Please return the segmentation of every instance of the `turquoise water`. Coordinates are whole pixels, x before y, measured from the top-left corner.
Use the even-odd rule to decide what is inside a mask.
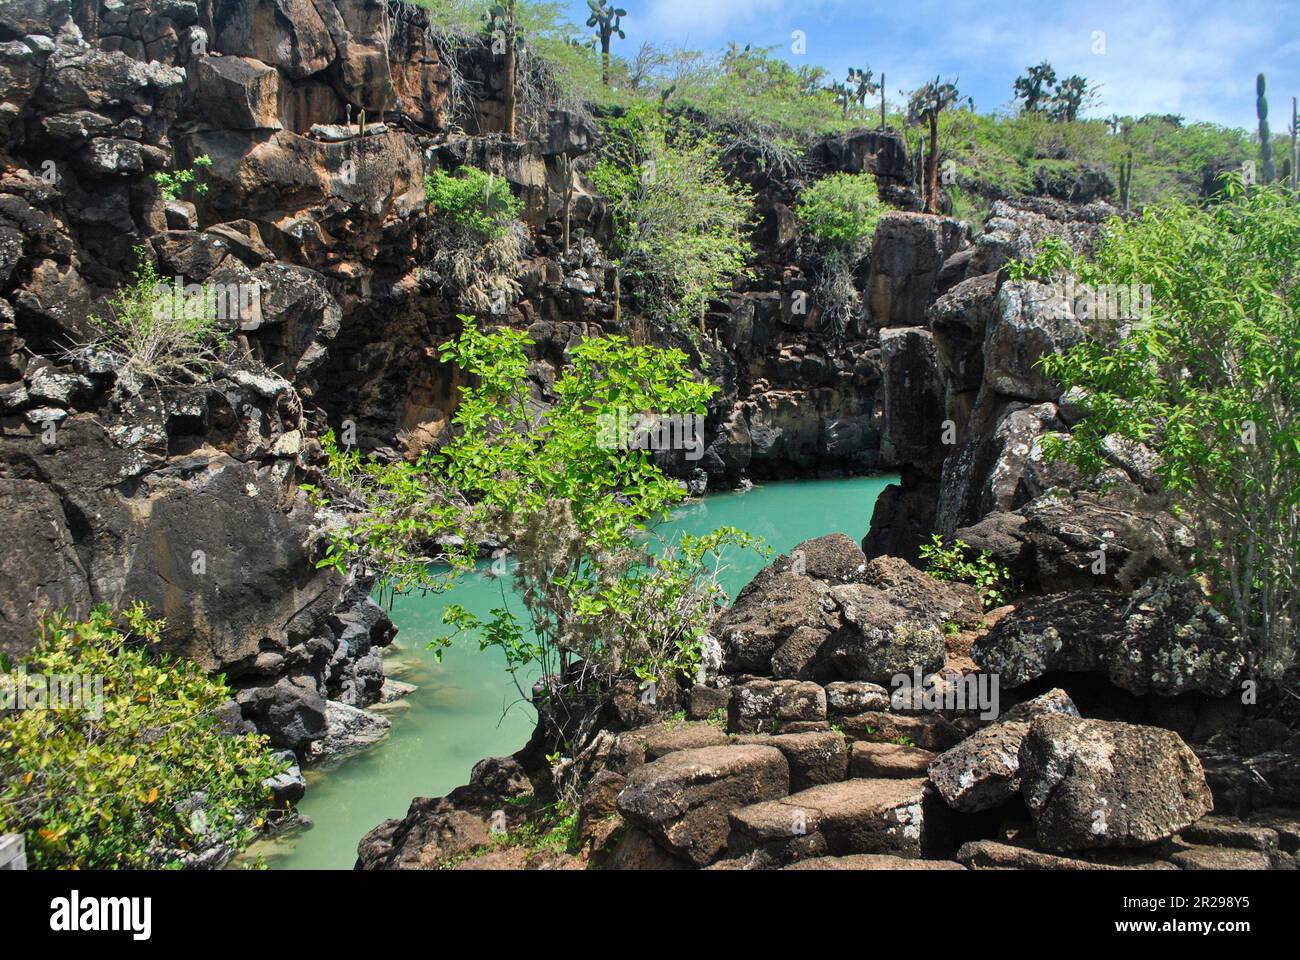
[[[398,597],[390,614],[400,630],[395,648],[385,657],[389,675],[419,687],[397,704],[382,708],[393,724],[389,737],[377,747],[332,766],[308,773],[309,787],[299,810],[312,823],[251,847],[248,855],[261,855],[269,867],[284,869],[352,868],[359,838],[384,819],[403,816],[414,796],[441,796],[466,780],[473,764],[483,757],[507,755],[521,747],[532,732],[532,712],[515,691],[498,650],[480,652],[471,644],[451,647],[438,664],[424,644],[442,631],[441,610],[451,599],[482,615],[501,602],[503,581],[481,575],[459,585],[451,595]],[[804,540],[827,533],[844,532],[858,540],[866,532],[875,500],[892,476],[767,484],[748,491],[720,493],[680,507],[664,526],[663,533],[703,533],[722,525],[736,526],[762,537],[780,553]],[[720,579],[732,596],[768,562],[751,551],[731,551]]]

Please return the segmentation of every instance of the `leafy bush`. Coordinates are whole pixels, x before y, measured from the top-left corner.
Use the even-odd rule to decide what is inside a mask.
[[[440,215],[441,224],[430,235],[431,264],[442,280],[457,291],[461,307],[483,313],[504,314],[510,304],[517,300],[521,289],[515,277],[526,245],[526,232],[519,218],[523,208],[522,202],[513,196],[507,181],[473,167],[461,166],[455,176],[439,169],[426,179],[426,195],[431,208]]]
[[[808,232],[819,241],[831,247],[847,250],[865,250],[874,235],[876,223],[883,209],[879,199],[874,175],[838,173],[820,179],[801,193],[796,206],[797,216]]]
[[[729,286],[733,277],[746,272],[746,262],[752,251],[747,236],[753,196],[747,187],[729,182],[720,164],[717,146],[710,138],[670,120],[651,107],[639,107],[605,122],[605,145],[591,179],[609,200],[614,220],[621,273],[636,282],[647,309],[656,319],[683,326],[692,322],[701,324],[710,301]]]
[[[117,293],[105,318],[89,317],[104,332],[100,338],[74,348],[73,354],[105,356],[117,375],[119,386],[136,393],[145,382],[170,383],[198,376],[207,376],[229,347],[229,330],[219,318],[210,288],[185,293],[164,283],[153,264],[147,247],[135,247],[138,263],[132,282]]]
[[[796,206],[796,213],[804,228],[817,241],[821,254],[820,274],[814,294],[822,309],[822,327],[833,335],[841,335],[850,321],[860,310],[860,299],[853,280],[855,266],[868,251],[882,209],[873,175],[839,173],[822,178],[801,193]]]
[[[601,711],[618,682],[635,680],[647,686],[695,672],[702,636],[725,598],[716,579],[718,556],[726,545],[752,545],[752,539],[732,527],[666,544],[656,543],[646,525],[684,497],[683,487],[663,475],[648,450],[611,448],[604,418],[622,410],[702,414],[715,386],[694,381],[681,351],[632,346],[618,336],[586,339],[571,350],[571,365],[554,385],[555,405],[538,412],[528,389],[526,334],[506,327],[486,334],[469,317],[462,336],[441,348],[444,358],[455,362],[473,385],[462,387],[453,440],[414,464],[374,465],[330,449],[342,496],[313,491],[319,506],[338,507],[350,496],[361,514],[334,527],[330,551],[322,565],[361,565],[398,589],[443,589],[473,565],[474,545],[489,536],[503,541],[517,559],[512,577],[525,609],[522,618],[503,604],[485,621],[454,604],[444,614],[456,633],[476,635],[480,646],[501,648],[521,694],[535,671],[545,678],[531,698],[562,767],[575,762],[594,734]],[[468,544],[447,554],[448,567],[426,566],[434,539]],[[438,649],[453,640],[445,636],[432,644]]]
[[[271,792],[262,781],[285,770],[258,735],[225,736],[215,712],[232,695],[222,680],[209,678],[193,662],[149,655],[148,645],[157,641],[162,622],[149,620],[141,604],[115,616],[105,607],[96,608],[85,621],[74,622],[57,615],[44,622],[40,642],[24,664],[28,675],[72,675],[102,679],[102,716],[83,705],[16,710],[0,715],[0,832],[23,832],[31,865],[36,868],[155,868],[177,866],[188,852],[214,844],[244,845],[272,807]]]
[[[426,178],[426,198],[431,208],[461,227],[473,231],[487,239],[498,237],[522,214],[523,203],[512,195],[508,181],[470,166],[460,166],[454,176],[440,169]]]
[[[211,166],[211,159],[206,154],[195,158],[193,167],[177,170],[172,172],[160,171],[153,174],[153,179],[160,184],[161,190],[165,199],[171,201],[178,199],[184,188],[187,184],[194,183],[194,192],[199,195],[207,194],[208,185],[201,182],[195,182],[195,169]]]
[[[1007,603],[1012,585],[1010,571],[994,559],[988,552],[984,551],[974,560],[967,560],[971,547],[962,540],[956,540],[950,545],[945,545],[943,538],[938,534],[933,534],[930,543],[920,546],[920,558],[927,563],[926,572],[937,580],[962,582],[974,585],[978,591],[985,609],[992,609]]]
[[[1148,209],[1141,220],[1111,222],[1093,261],[1071,264],[1083,284],[1150,285],[1151,314],[1099,330],[1068,353],[1043,359],[1043,370],[1069,388],[1079,388],[1086,415],[1067,438],[1045,443],[1048,455],[1062,455],[1092,476],[1109,465],[1108,451],[1115,438],[1145,444],[1158,454],[1156,472],[1198,533],[1196,563],[1251,646],[1255,668],[1263,677],[1276,676],[1293,661],[1300,597],[1293,586],[1300,575],[1300,311],[1300,209],[1293,195],[1282,189],[1249,189],[1234,177],[1221,203],[1203,208],[1177,203]]]

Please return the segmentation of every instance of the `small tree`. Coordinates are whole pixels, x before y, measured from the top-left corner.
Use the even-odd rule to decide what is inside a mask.
[[[908,110],[908,123],[928,125],[929,134],[929,147],[926,165],[925,212],[937,215],[938,177],[938,126],[940,113],[959,100],[960,94],[954,82],[943,82],[937,77],[911,94]]]
[[[1150,316],[1133,315],[1116,331],[1100,330],[1066,354],[1043,359],[1044,370],[1067,388],[1079,388],[1087,414],[1064,444],[1049,439],[1044,446],[1095,476],[1106,466],[1111,436],[1147,444],[1159,455],[1156,469],[1180,509],[1197,530],[1197,564],[1247,642],[1255,670],[1262,677],[1276,677],[1293,661],[1300,596],[1294,586],[1300,575],[1300,392],[1300,288],[1294,268],[1300,261],[1300,210],[1282,190],[1263,188],[1248,190],[1239,176],[1229,178],[1222,202],[1205,208],[1175,203],[1145,210],[1141,220],[1111,222],[1094,262],[1075,261],[1073,268],[1085,284],[1151,285]]]
[[[869,68],[856,68],[850,67],[848,71],[846,83],[850,90],[853,101],[861,106],[865,110],[867,98],[877,92],[881,86],[873,81],[873,71]]]
[[[731,527],[657,546],[648,536],[647,524],[684,498],[682,486],[664,476],[646,449],[624,448],[609,420],[646,411],[701,416],[716,387],[693,379],[685,355],[678,350],[632,346],[618,336],[586,339],[570,352],[571,365],[555,383],[555,405],[538,411],[528,385],[527,335],[507,327],[487,334],[466,316],[462,336],[440,348],[444,359],[455,362],[472,385],[462,387],[452,442],[412,464],[363,462],[329,444],[336,500],[358,503],[362,514],[333,532],[330,552],[322,563],[341,569],[363,566],[401,589],[442,588],[473,566],[474,544],[485,535],[502,538],[517,560],[512,576],[524,610],[505,603],[485,620],[454,604],[444,616],[456,632],[431,644],[439,649],[463,632],[503,651],[519,692],[536,706],[543,732],[562,769],[573,769],[596,733],[608,700],[620,683],[639,683],[648,691],[696,673],[702,638],[724,598],[716,580],[718,554],[728,544],[750,545],[753,540]],[[451,550],[449,568],[429,568],[428,546],[439,536],[469,546]],[[532,671],[541,671],[541,681],[529,692]],[[313,489],[318,506],[330,502],[326,494]]]
[[[1061,82],[1053,93],[1051,100],[1051,119],[1062,122],[1071,122],[1076,120],[1081,109],[1094,100],[1094,93],[1084,76],[1072,75]]]
[[[651,107],[642,105],[604,123],[605,143],[591,179],[609,200],[613,214],[619,257],[617,283],[624,274],[638,282],[644,304],[656,318],[678,326],[698,322],[701,334],[708,303],[720,292],[729,287],[733,277],[744,273],[751,248],[747,237],[752,201],[748,188],[730,181],[723,170],[714,140],[682,125],[675,125]]]
[[[587,0],[591,13],[585,25],[597,28],[599,36],[602,66],[602,78],[606,87],[610,86],[611,62],[611,40],[616,35],[621,40],[626,39],[626,34],[621,28],[621,18],[627,15],[627,10],[608,5],[602,0]]]

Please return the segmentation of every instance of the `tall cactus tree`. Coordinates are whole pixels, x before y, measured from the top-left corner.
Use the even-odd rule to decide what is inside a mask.
[[[926,124],[929,131],[929,148],[926,165],[925,213],[937,214],[938,176],[938,128],[939,114],[959,100],[960,94],[954,82],[943,82],[937,77],[912,93],[908,107],[908,123],[917,125]]]
[[[602,60],[602,76],[605,86],[610,86],[610,52],[612,37],[617,35],[620,40],[626,39],[626,34],[621,28],[621,18],[627,15],[627,10],[608,5],[602,0],[587,0],[591,14],[586,22],[586,26],[598,28]]]
[[[860,104],[865,110],[867,97],[876,93],[880,86],[873,81],[873,71],[869,68],[857,68],[849,67],[846,83],[851,91],[853,102]]]
[[[1026,67],[1026,75],[1015,79],[1013,87],[1016,98],[1022,102],[1023,112],[1031,113],[1040,109],[1049,101],[1051,91],[1056,83],[1056,72],[1046,60],[1035,66]]]
[[[1268,121],[1268,104],[1266,96],[1266,79],[1264,73],[1259,73],[1256,82],[1257,97],[1256,106],[1258,121],[1258,133],[1260,141],[1260,177],[1262,183],[1272,183],[1276,176],[1276,172],[1271,143],[1271,133]]]

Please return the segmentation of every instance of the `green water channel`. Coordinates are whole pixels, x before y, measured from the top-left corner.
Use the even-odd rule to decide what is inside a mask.
[[[389,737],[376,747],[335,764],[307,772],[309,787],[299,809],[309,823],[252,846],[247,856],[260,856],[275,869],[346,869],[354,866],[358,839],[384,819],[403,816],[414,796],[440,796],[466,781],[472,765],[483,757],[508,755],[523,746],[532,730],[532,710],[519,700],[498,650],[478,651],[473,643],[451,647],[439,664],[424,644],[443,631],[442,608],[453,600],[482,615],[501,602],[501,581],[482,575],[464,581],[449,594],[398,597],[390,614],[400,630],[397,641],[384,660],[389,676],[417,685],[418,690],[395,704],[381,708],[393,724]],[[665,524],[662,533],[703,533],[723,525],[737,526],[762,537],[779,553],[807,539],[832,532],[845,532],[857,539],[865,533],[876,498],[893,476],[765,484],[747,491],[718,493],[680,507]],[[721,580],[732,597],[767,562],[752,552],[730,551]]]

